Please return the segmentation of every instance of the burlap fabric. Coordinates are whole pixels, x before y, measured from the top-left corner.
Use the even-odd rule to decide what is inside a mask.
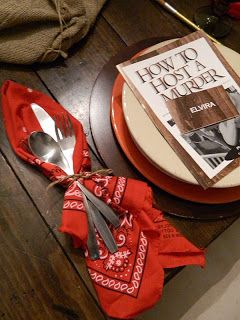
[[[22,64],[30,64],[36,62],[49,62],[54,60],[60,56],[66,58],[68,50],[72,45],[80,40],[86,35],[106,0],[11,0],[0,0],[0,61],[4,62]]]

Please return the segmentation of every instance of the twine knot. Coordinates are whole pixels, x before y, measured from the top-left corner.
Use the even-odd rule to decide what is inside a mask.
[[[68,187],[75,181],[81,178],[84,179],[88,179],[97,174],[105,176],[113,173],[112,169],[99,169],[99,170],[88,172],[81,172],[77,174],[67,175],[60,178],[50,183],[47,188],[47,191],[54,186],[58,184],[60,184],[64,182],[67,182],[67,187]]]

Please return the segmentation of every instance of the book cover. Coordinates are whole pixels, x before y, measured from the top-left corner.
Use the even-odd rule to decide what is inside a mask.
[[[239,140],[238,133],[240,126],[240,79],[228,63],[208,38],[203,31],[198,31],[177,40],[163,47],[122,63],[116,66],[156,127],[194,176],[199,183],[204,188],[210,187],[226,175],[240,164]]]

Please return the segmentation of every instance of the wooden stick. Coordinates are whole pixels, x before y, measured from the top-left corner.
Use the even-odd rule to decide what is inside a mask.
[[[155,0],[161,5],[168,11],[191,27],[196,30],[203,30],[200,27],[193,22],[187,18],[173,7],[170,4],[163,0]],[[221,43],[214,38],[205,32],[208,37],[215,43],[219,44]]]

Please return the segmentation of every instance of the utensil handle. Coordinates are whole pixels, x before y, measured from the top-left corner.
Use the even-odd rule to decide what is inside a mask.
[[[103,215],[115,228],[119,227],[120,223],[120,220],[116,213],[106,204],[100,199],[93,194],[83,185],[78,181],[77,183],[80,189],[85,195],[94,205]]]
[[[94,225],[92,212],[92,208],[89,206],[88,201],[84,193],[82,193],[83,201],[88,218],[88,234],[87,245],[90,257],[93,260],[99,259],[100,256],[96,236]]]
[[[101,214],[96,207],[95,209],[93,205],[90,201],[88,206],[92,208],[92,211],[91,211],[94,224],[100,235],[106,246],[111,253],[114,253],[119,250],[118,249],[117,245],[111,232],[107,224]]]

